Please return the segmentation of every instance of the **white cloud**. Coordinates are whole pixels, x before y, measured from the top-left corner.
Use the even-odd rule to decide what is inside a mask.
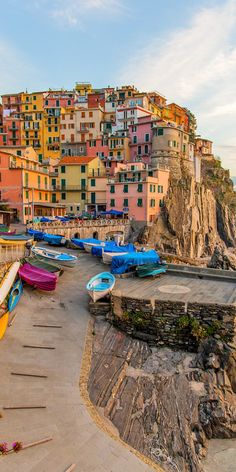
[[[236,151],[235,155],[235,165],[232,157],[235,149],[227,150],[225,145],[236,145],[236,44],[235,30],[236,14],[236,0],[227,0],[217,7],[205,8],[195,13],[186,27],[173,31],[164,39],[157,36],[131,59],[120,74],[120,82],[134,83],[143,90],[157,89],[167,97],[169,101],[175,101],[192,109],[197,117],[200,131],[206,134],[216,142],[218,149],[222,153],[224,165],[232,167],[236,176]]]
[[[90,15],[106,15],[115,16],[123,11],[124,11],[125,7],[123,5],[122,0],[65,0],[36,0],[35,6],[40,7],[40,5],[44,8],[46,8],[50,16],[65,26],[75,27],[76,26],[83,29],[85,19],[88,19]]]

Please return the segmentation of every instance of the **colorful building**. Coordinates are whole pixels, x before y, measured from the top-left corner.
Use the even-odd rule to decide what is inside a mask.
[[[61,215],[65,214],[65,207],[60,205],[53,205],[51,196],[52,192],[50,187],[49,170],[38,162],[38,157],[33,148],[23,148],[20,155],[12,151],[5,150],[0,149],[0,200],[8,205],[13,212],[15,219],[25,223],[35,217]]]
[[[107,210],[115,209],[124,212],[137,221],[144,222],[149,222],[154,221],[161,211],[168,188],[169,174],[169,170],[163,170],[153,169],[141,162],[137,163],[118,164],[113,177],[110,178],[107,187]]]
[[[130,160],[133,162],[137,161],[141,161],[147,164],[151,164],[152,144],[153,132],[153,128],[160,120],[153,116],[148,115],[143,117],[138,118],[138,122],[134,125],[129,125],[129,130],[130,144],[129,142],[130,150]]]
[[[102,188],[100,182],[100,177],[104,177],[104,165],[98,156],[65,156],[60,160],[58,167],[58,180],[60,188],[61,199],[61,203],[65,204],[67,208],[67,211],[75,213],[80,213],[87,210],[91,205],[96,207],[97,204],[96,199],[96,193],[95,189],[98,189],[99,195],[101,197]],[[105,186],[103,190],[105,192]],[[98,204],[100,205],[100,200]]]
[[[120,131],[126,131],[128,130],[130,125],[134,125],[138,123],[138,119],[141,117],[150,116],[148,117],[152,116],[152,112],[143,108],[139,106],[133,105],[135,106],[129,106],[121,105],[117,107],[116,112],[116,125],[112,127],[113,131],[113,132]]]

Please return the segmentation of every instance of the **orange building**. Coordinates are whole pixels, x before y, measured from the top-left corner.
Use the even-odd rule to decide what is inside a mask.
[[[65,214],[65,205],[60,205],[52,203],[52,189],[50,185],[49,170],[38,162],[38,156],[31,146],[30,148],[23,148],[19,151],[0,149],[0,200],[8,205],[14,214],[14,219],[25,223],[35,217],[46,216],[55,216]]]

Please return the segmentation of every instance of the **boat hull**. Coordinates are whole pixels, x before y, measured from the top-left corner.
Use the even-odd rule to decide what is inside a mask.
[[[115,284],[115,278],[111,273],[107,272],[103,272],[103,273],[98,274],[91,279],[86,286],[88,293],[94,302],[99,301],[97,300],[101,299],[110,294]]]
[[[21,279],[19,279],[14,285],[10,294],[10,295],[8,303],[8,308],[9,312],[13,311],[14,307],[15,308],[19,301],[21,297],[23,291],[23,287]]]
[[[9,313],[8,311],[3,315],[1,316],[0,321],[0,339],[2,339],[6,331],[8,324],[9,317]]]
[[[3,303],[7,296],[13,284],[18,271],[20,267],[20,263],[18,262],[14,262],[10,267],[4,277],[0,285],[0,305]]]
[[[34,247],[36,248],[32,248],[32,252],[36,257],[42,261],[47,262],[59,268],[73,268],[76,264],[77,260],[78,260],[76,256],[70,256],[70,258],[64,260],[60,258],[55,258],[63,255],[61,253],[54,251],[55,252],[45,250],[42,248]]]
[[[107,289],[109,290],[99,291],[99,292],[91,290],[88,290],[88,294],[89,294],[93,301],[93,302],[97,302],[98,300],[103,298],[107,296],[111,293],[112,289]]]
[[[111,264],[112,260],[113,257],[116,256],[127,254],[128,253],[122,252],[104,252],[103,250],[102,260],[103,258],[103,263],[106,264]]]

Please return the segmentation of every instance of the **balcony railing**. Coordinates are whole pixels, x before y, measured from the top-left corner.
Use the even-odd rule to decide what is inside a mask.
[[[55,191],[57,190],[62,192],[71,191],[82,191],[82,192],[87,190],[87,186],[75,185],[66,185],[56,184],[51,186],[51,189]]]
[[[19,129],[19,127],[17,126],[11,126],[10,125],[9,130],[14,131],[20,130]]]
[[[88,173],[88,176],[92,178],[99,177],[105,177],[106,175],[105,168],[100,170],[96,169],[94,170],[90,169]]]

